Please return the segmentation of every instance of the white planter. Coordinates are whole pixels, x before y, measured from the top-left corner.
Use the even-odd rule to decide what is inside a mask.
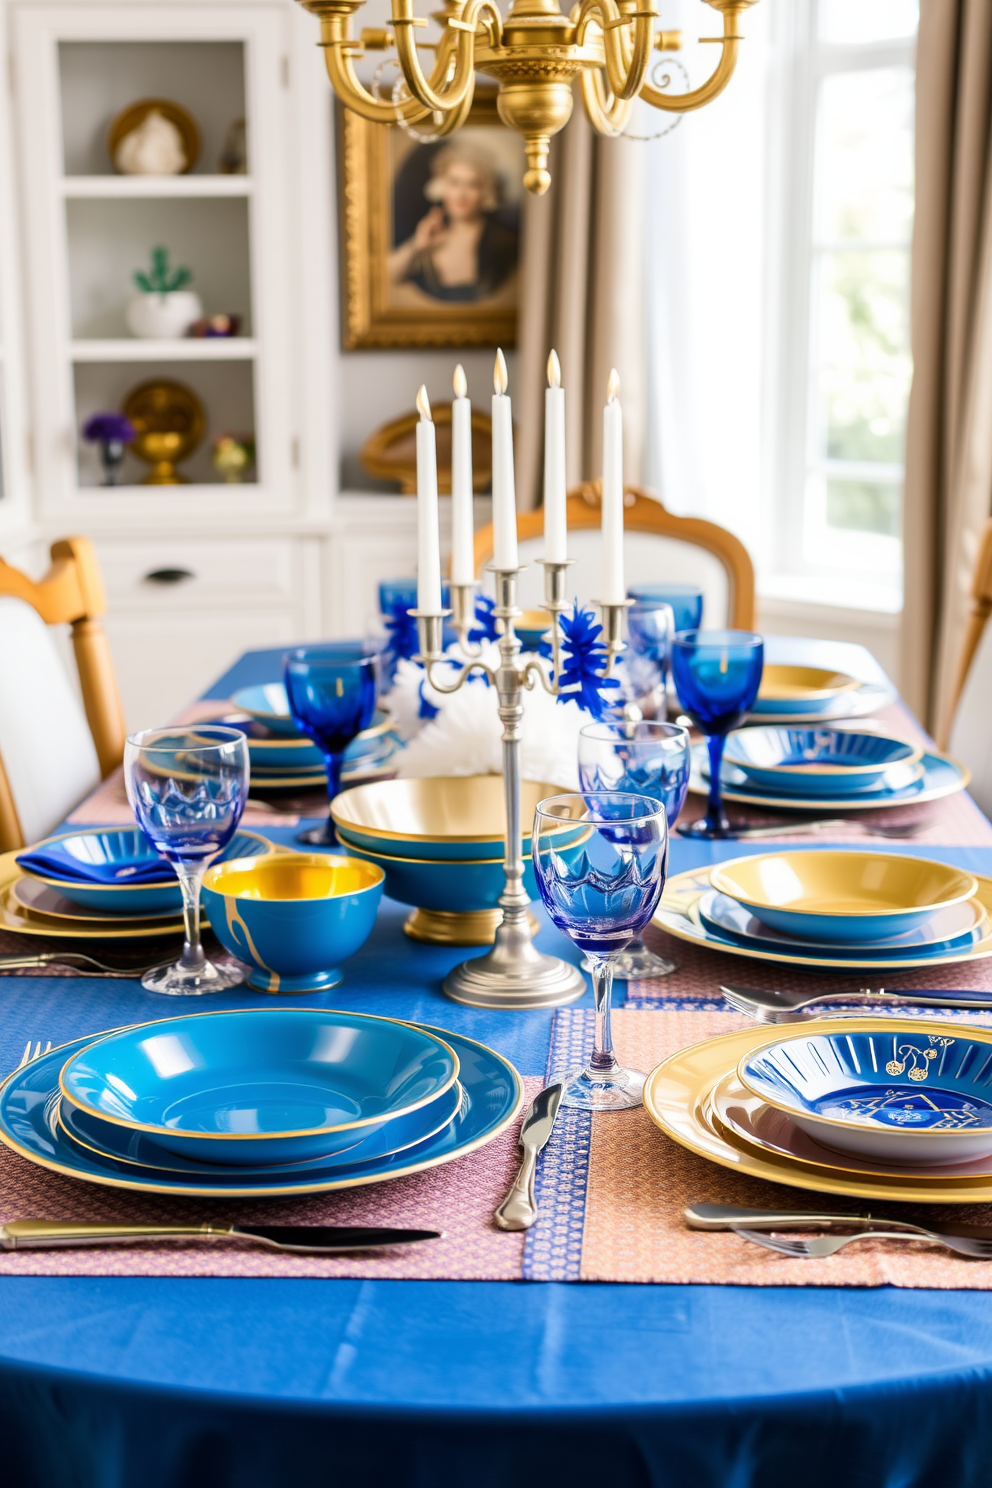
[[[183,337],[192,324],[202,316],[203,310],[199,296],[191,290],[179,290],[169,293],[139,293],[129,301],[125,316],[128,327],[134,336],[144,339],[174,339]]]

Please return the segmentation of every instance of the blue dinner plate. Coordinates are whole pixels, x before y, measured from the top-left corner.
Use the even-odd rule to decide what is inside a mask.
[[[59,1072],[66,1060],[92,1042],[92,1035],[67,1043],[12,1073],[0,1088],[0,1141],[31,1162],[85,1182],[137,1191],[204,1197],[276,1197],[341,1189],[386,1181],[447,1163],[484,1146],[512,1123],[522,1105],[524,1093],[521,1080],[513,1066],[494,1051],[473,1040],[443,1030],[431,1029],[457,1052],[464,1099],[457,1115],[443,1130],[412,1148],[365,1163],[306,1171],[277,1169],[262,1178],[245,1178],[218,1167],[216,1177],[137,1172],[131,1165],[76,1146],[58,1124]]]
[[[821,811],[828,805],[830,811],[867,810],[885,809],[903,804],[919,805],[949,796],[966,789],[970,778],[969,770],[957,760],[934,752],[925,752],[916,766],[897,766],[891,777],[879,786],[841,796],[832,796],[827,803],[822,797],[789,795],[758,788],[736,767],[725,763],[721,771],[723,799],[758,806],[767,806],[786,811]],[[692,746],[691,792],[705,794],[708,789],[708,756],[704,743]],[[890,782],[905,770],[909,778],[896,784]]]
[[[835,797],[883,785],[891,770],[914,765],[922,758],[922,749],[899,739],[874,733],[824,727],[778,727],[748,727],[729,734],[723,759],[739,769],[756,786],[792,795]]]
[[[798,957],[831,957],[861,960],[866,952],[893,957],[920,957],[944,955],[969,948],[989,933],[989,925],[980,907],[974,907],[973,901],[952,907],[935,916],[932,921],[906,934],[862,943],[855,948],[822,941],[804,940],[775,931],[751,914],[747,907],[711,888],[698,903],[698,914],[706,929],[754,948],[791,953]]]
[[[871,1019],[860,1019],[840,1031],[807,1031],[781,1036],[740,1059],[737,1076],[754,1095],[785,1113],[813,1138],[839,1150],[921,1166],[967,1160],[992,1151],[992,1032],[922,1020],[918,1031],[895,1030]]]
[[[32,873],[28,875],[53,888],[64,898],[85,908],[139,918],[167,913],[179,913],[182,909],[182,893],[170,864],[173,882],[139,885],[127,883],[99,883]],[[130,862],[159,860],[159,854],[139,827],[98,827],[63,835],[58,841],[84,844],[91,861],[94,855],[107,862],[120,861]],[[237,858],[259,856],[274,850],[271,842],[258,834],[247,831],[238,831],[215,861]]]
[[[458,1079],[458,1061],[448,1044],[408,1024],[358,1013],[308,1008],[258,1008],[192,1014],[141,1024],[97,1040],[67,1060],[59,1080],[65,1100],[101,1122],[144,1133],[160,1147],[197,1161],[253,1166],[271,1162],[291,1162],[347,1150],[361,1137],[442,1096]]]
[[[291,1163],[233,1167],[229,1165],[194,1161],[166,1151],[141,1133],[103,1123],[62,1100],[58,1104],[57,1118],[59,1125],[76,1145],[110,1159],[151,1172],[167,1172],[211,1178],[224,1171],[243,1181],[253,1177],[264,1178],[275,1172],[294,1174],[316,1170],[321,1172],[346,1165],[350,1167],[378,1160],[422,1143],[444,1129],[456,1116],[464,1099],[461,1084],[457,1082],[434,1102],[392,1122],[365,1137],[358,1134],[355,1145],[341,1152]]]

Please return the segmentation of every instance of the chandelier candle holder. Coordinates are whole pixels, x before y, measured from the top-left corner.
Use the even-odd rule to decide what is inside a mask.
[[[438,42],[416,41],[416,33],[429,22],[413,13],[413,0],[392,0],[390,26],[363,29],[357,38],[351,33],[352,19],[365,0],[299,0],[319,20],[329,82],[344,105],[368,121],[409,126],[431,119],[432,138],[451,134],[466,122],[473,100],[476,71],[495,79],[499,89],[497,105],[502,122],[523,136],[527,163],[524,186],[536,195],[546,192],[552,179],[547,168],[551,138],[567,125],[573,106],[573,81],[579,80],[584,108],[594,129],[613,138],[625,132],[636,98],[663,112],[685,113],[706,105],[723,91],[735,70],[742,33],[741,14],[757,0],[704,0],[722,15],[722,36],[701,38],[721,47],[715,70],[702,86],[680,95],[666,91],[670,75],[661,63],[652,70],[652,53],[679,50],[682,39],[680,31],[656,30],[657,0],[580,0],[566,16],[556,0],[512,0],[505,19],[494,0],[445,0],[431,16],[441,30]],[[394,51],[399,77],[385,97],[362,86],[354,62],[371,51]],[[418,54],[418,48],[435,53],[429,75],[424,72]]]
[[[437,517],[435,443],[426,388],[418,393],[418,537],[420,545],[417,620],[420,661],[430,686],[443,695],[458,691],[473,673],[482,672],[496,689],[501,724],[506,825],[502,917],[491,952],[459,964],[442,983],[445,994],[459,1003],[490,1008],[535,1008],[568,1004],[583,994],[586,983],[578,967],[535,949],[528,919],[529,899],[525,889],[520,796],[520,745],[525,693],[538,685],[557,698],[561,671],[560,617],[566,609],[567,537],[565,526],[564,407],[557,357],[552,353],[548,366],[549,392],[562,395],[546,400],[546,425],[545,506],[544,607],[551,615],[553,658],[551,676],[537,658],[520,663],[521,643],[516,633],[518,564],[511,411],[505,362],[501,350],[495,360],[493,409],[493,501],[494,557],[488,568],[495,575],[495,616],[501,625],[498,668],[484,663],[470,646],[468,634],[474,622],[475,581],[451,584],[452,611],[441,608],[439,531]],[[599,601],[606,655],[600,677],[609,679],[622,643],[623,615],[629,603],[624,592],[622,544],[623,526],[622,437],[619,380],[613,371],[604,416],[603,524],[604,536],[603,599]],[[450,614],[466,661],[451,679],[451,658],[443,650],[444,621]],[[444,662],[443,675],[435,675],[435,665]],[[560,418],[561,438],[554,426]]]

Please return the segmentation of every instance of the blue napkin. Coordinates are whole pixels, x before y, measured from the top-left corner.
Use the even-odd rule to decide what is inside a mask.
[[[115,844],[115,851],[100,855],[101,861],[88,861],[77,854],[81,838],[70,839],[66,842],[52,842],[40,848],[21,853],[16,859],[18,866],[28,873],[72,882],[111,885],[116,884],[135,885],[174,882],[176,876],[172,865],[165,859],[156,855],[148,843],[136,831],[131,841],[122,836]],[[94,847],[99,841],[99,834],[93,833]],[[76,846],[76,853],[69,849]]]

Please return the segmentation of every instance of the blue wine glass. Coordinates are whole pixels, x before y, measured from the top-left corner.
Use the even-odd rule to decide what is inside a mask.
[[[697,585],[684,583],[657,581],[631,585],[628,590],[628,597],[636,602],[651,604],[668,604],[672,610],[677,631],[698,629],[702,626],[703,604],[703,593]]]
[[[288,652],[284,659],[284,681],[291,714],[298,728],[316,743],[324,756],[330,802],[339,792],[345,751],[354,738],[371,724],[375,712],[379,686],[380,649],[372,640],[355,640],[300,647]],[[337,841],[330,815],[323,825],[299,834],[298,841],[317,847],[334,847]]]
[[[592,723],[582,728],[578,743],[579,784],[583,792],[619,791],[648,797],[664,804],[668,829],[673,827],[683,807],[689,781],[691,755],[689,732],[680,725],[657,721]],[[665,976],[678,969],[678,963],[649,950],[638,935],[613,960],[614,978],[633,980]]]
[[[685,712],[706,737],[710,764],[709,794],[706,814],[698,821],[679,829],[682,834],[712,840],[733,834],[721,801],[721,766],[726,735],[741,723],[756,700],[763,669],[763,639],[755,633],[731,630],[691,630],[677,634],[672,644],[672,673],[679,701]]]
[[[667,713],[666,688],[671,643],[676,629],[672,607],[666,603],[636,601],[627,609],[626,622],[628,648],[623,658],[625,675],[639,715],[665,721]]]
[[[136,820],[156,850],[173,864],[182,890],[186,941],[178,964],[147,972],[141,979],[146,990],[171,995],[200,995],[240,985],[245,973],[234,963],[221,968],[207,960],[200,940],[199,903],[202,878],[209,861],[228,844],[240,821],[248,795],[249,761],[247,738],[239,730],[211,725],[146,730],[127,738],[124,757],[125,789]]]
[[[563,1074],[563,1104],[589,1110],[608,1111],[641,1106],[645,1074],[619,1066],[613,1051],[610,1014],[614,959],[647,926],[661,898],[667,871],[668,837],[665,809],[659,800],[627,792],[588,792],[546,798],[535,811],[532,841],[533,864],[541,898],[553,922],[585,953],[591,964],[596,1017],[594,1046],[586,1066]]]

